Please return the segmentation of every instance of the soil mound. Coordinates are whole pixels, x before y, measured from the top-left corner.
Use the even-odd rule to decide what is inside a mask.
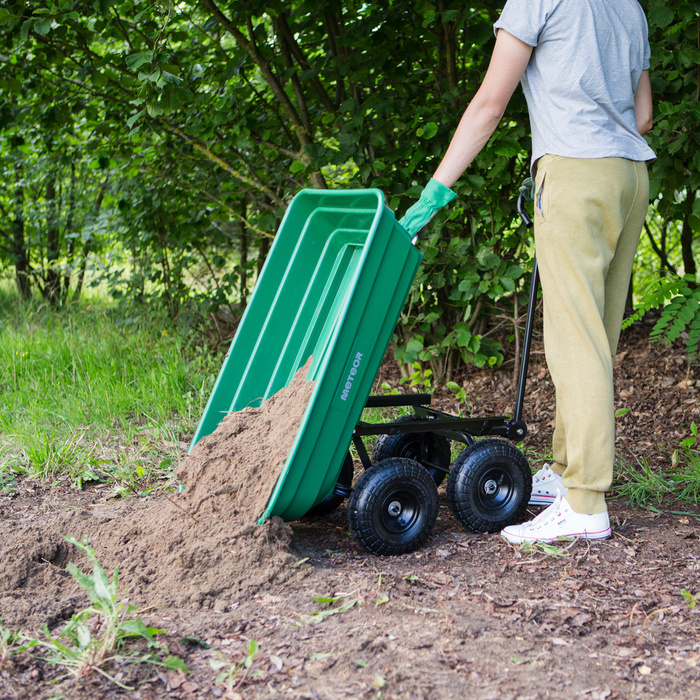
[[[108,502],[56,515],[48,524],[39,527],[30,519],[0,522],[0,615],[6,625],[50,624],[69,616],[83,596],[64,567],[70,559],[86,571],[87,560],[60,536],[71,535],[90,544],[108,573],[119,566],[120,590],[138,605],[169,605],[201,607],[224,611],[271,582],[282,582],[300,574],[290,550],[291,528],[278,517],[257,525],[288,456],[310,398],[313,383],[305,381],[311,360],[297,372],[292,383],[256,408],[247,408],[226,417],[214,433],[202,439],[175,472],[186,490],[181,493],[145,501]]]

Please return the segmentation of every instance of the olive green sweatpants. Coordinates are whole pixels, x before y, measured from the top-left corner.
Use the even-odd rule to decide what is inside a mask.
[[[568,502],[576,512],[595,513],[606,510],[605,493],[612,481],[615,436],[613,382],[613,367],[635,253],[648,206],[649,187],[646,163],[619,158],[575,159],[546,155],[537,162],[535,185],[535,242],[543,295],[545,355],[556,393],[556,424],[553,437],[553,470],[562,475]]]

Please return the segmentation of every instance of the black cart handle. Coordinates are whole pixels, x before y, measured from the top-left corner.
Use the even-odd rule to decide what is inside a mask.
[[[526,227],[530,228],[533,224],[532,220],[529,214],[525,208],[525,197],[521,194],[520,194],[517,201],[517,208],[522,220]]]

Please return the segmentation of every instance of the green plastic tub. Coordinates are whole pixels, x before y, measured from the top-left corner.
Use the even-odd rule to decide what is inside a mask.
[[[375,189],[338,191],[305,189],[296,196],[288,208],[248,306],[231,345],[190,448],[215,429],[226,414],[257,405],[290,383],[296,371],[312,356],[313,362],[307,379],[316,382],[295,441],[260,522],[276,514],[286,520],[296,520],[332,492],[361,414],[422,257],[384,202],[383,192]]]

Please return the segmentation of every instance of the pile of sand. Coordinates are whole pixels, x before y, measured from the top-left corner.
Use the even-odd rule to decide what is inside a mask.
[[[108,574],[118,565],[121,592],[138,605],[204,606],[223,611],[246,595],[256,592],[273,582],[282,582],[300,573],[289,547],[292,529],[276,516],[257,526],[288,456],[310,398],[313,383],[305,381],[310,362],[297,372],[289,387],[280,391],[257,408],[248,408],[227,416],[214,433],[202,439],[175,472],[185,488],[184,492],[142,501],[109,502],[65,514],[58,514],[43,522],[2,521],[0,528],[0,616],[6,625],[50,624],[68,616],[83,595],[64,567],[70,559],[86,571],[86,558],[62,538],[62,534],[88,540]]]

